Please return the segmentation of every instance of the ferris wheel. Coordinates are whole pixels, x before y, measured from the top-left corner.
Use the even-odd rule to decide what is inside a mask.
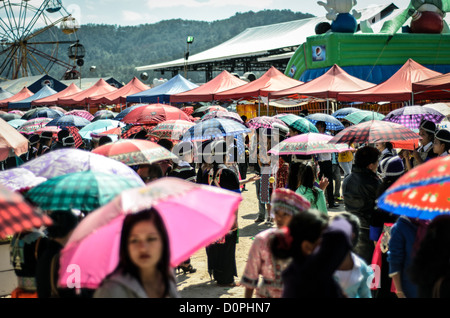
[[[71,16],[64,7],[61,0],[26,0],[18,1],[0,0],[0,79],[6,80],[49,73],[52,69],[64,72],[64,74],[76,74],[76,65],[82,66],[85,51],[77,37],[77,32],[80,27],[75,18]],[[67,47],[66,55],[60,52],[62,47]]]

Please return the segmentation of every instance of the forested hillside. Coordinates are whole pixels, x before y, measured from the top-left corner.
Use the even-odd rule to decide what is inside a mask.
[[[265,10],[257,12],[238,13],[228,19],[209,22],[186,20],[179,19],[162,21],[157,23],[134,26],[124,26],[97,24],[83,25],[76,35],[86,50],[82,72],[82,77],[107,77],[112,76],[123,82],[127,82],[134,76],[140,75],[133,69],[138,66],[147,65],[182,58],[186,49],[186,36],[195,36],[194,42],[190,47],[190,54],[192,55],[217,45],[229,39],[243,31],[247,28],[284,22],[312,17],[314,15],[286,10]],[[148,83],[157,75],[148,71],[149,77]],[[88,69],[95,64],[96,69],[92,72]]]

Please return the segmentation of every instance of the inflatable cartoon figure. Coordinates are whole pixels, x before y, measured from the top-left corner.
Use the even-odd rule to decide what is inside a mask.
[[[411,33],[441,33],[444,27],[444,18],[446,13],[444,7],[446,0],[412,0],[409,10],[409,14],[411,15],[411,23],[410,25]]]
[[[327,19],[333,21],[331,24],[331,31],[335,32],[352,33],[356,32],[357,28],[357,24],[356,19],[360,18],[362,15],[355,10],[352,11],[352,14],[349,13],[352,8],[357,4],[357,0],[327,0],[327,4],[322,1],[318,1],[317,3],[322,6],[326,9],[328,13],[326,15]]]

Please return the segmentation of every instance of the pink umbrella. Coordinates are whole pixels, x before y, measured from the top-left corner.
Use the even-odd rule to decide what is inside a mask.
[[[286,139],[279,143],[268,152],[277,155],[285,155],[290,154],[309,155],[323,153],[327,153],[342,152],[350,150],[355,150],[346,144],[338,144],[327,143],[334,137],[326,134],[316,133],[307,133],[305,134],[297,135]]]
[[[128,213],[136,213],[153,206],[161,214],[169,235],[171,259],[171,266],[175,267],[187,259],[199,249],[208,245],[228,233],[234,223],[241,196],[230,191],[210,186],[192,183],[178,178],[168,177],[152,182],[145,187],[124,191],[109,203],[90,213],[76,228],[61,253],[59,278],[58,285],[65,286],[74,281],[73,264],[77,265],[76,283],[80,282],[81,288],[97,288],[103,279],[116,268],[118,262],[120,238],[123,220]]]
[[[93,116],[90,112],[83,110],[71,110],[73,111],[66,112],[65,115],[72,115],[79,116],[86,119],[90,121],[94,118],[94,114]]]

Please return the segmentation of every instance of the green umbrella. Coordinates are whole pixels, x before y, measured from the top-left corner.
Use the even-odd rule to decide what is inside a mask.
[[[344,117],[346,120],[354,124],[357,124],[373,120],[383,120],[385,116],[385,115],[376,112],[364,110],[359,110],[361,111],[354,112]]]
[[[85,212],[89,212],[107,203],[124,190],[143,186],[143,184],[134,179],[129,178],[118,175],[88,170],[80,172],[66,174],[51,178],[28,191],[26,197],[42,209],[51,211],[60,210],[76,209]]]
[[[283,121],[286,125],[299,131],[303,133],[311,133],[309,132],[320,133],[317,129],[314,124],[313,124],[307,119],[303,117],[292,114],[289,114],[284,116],[280,116],[279,119]]]

